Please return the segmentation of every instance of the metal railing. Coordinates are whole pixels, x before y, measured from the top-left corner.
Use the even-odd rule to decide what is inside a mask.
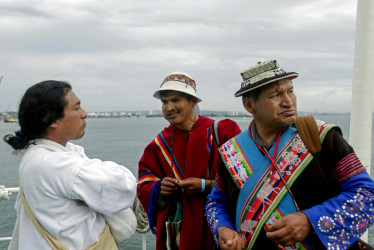
[[[0,185],[0,201],[3,200],[9,200],[13,193],[18,193],[19,191],[19,187],[7,188],[6,189],[4,185]],[[145,233],[142,233],[142,249],[145,250],[146,248],[146,237]],[[11,237],[0,237],[0,241],[9,241],[13,238]]]
[[[19,188],[17,187],[9,188],[5,188],[5,186],[4,185],[0,185],[0,201],[3,200],[9,200],[13,193],[17,193],[19,192]],[[10,241],[12,237],[0,237],[0,241]]]
[[[19,192],[19,188],[18,187],[10,188],[5,188],[5,186],[4,185],[0,185],[0,201],[4,199],[9,200],[10,196],[14,193]]]

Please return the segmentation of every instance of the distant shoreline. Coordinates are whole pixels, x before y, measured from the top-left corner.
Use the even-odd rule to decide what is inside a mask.
[[[144,112],[106,112],[88,113],[88,118],[154,118],[163,117],[161,111],[157,111],[150,114],[143,111]],[[230,117],[234,118],[237,117],[252,118],[253,116],[247,112],[241,112],[221,111],[201,111],[201,115],[209,117]],[[305,112],[301,111],[297,113],[300,116],[304,116],[311,115],[315,116],[334,115],[350,115],[350,112],[344,113],[325,113],[309,112]]]
[[[162,112],[160,111],[126,111],[118,112],[112,111],[110,112],[88,112],[88,118],[154,118],[163,117]],[[243,111],[239,112],[233,111],[201,111],[201,114],[208,117],[233,117],[231,118],[239,117],[252,118],[252,115],[247,112]],[[350,115],[350,112],[341,113],[337,113],[329,112],[331,113],[323,112],[320,113],[316,112],[311,112],[299,111],[298,114],[300,116],[304,116],[311,115],[315,116],[336,115]],[[0,112],[0,121],[4,121],[5,117],[9,116],[14,118],[18,116],[17,112]]]

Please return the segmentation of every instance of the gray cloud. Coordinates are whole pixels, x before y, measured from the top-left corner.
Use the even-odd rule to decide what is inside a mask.
[[[201,108],[217,110],[243,110],[240,100],[234,98],[233,94],[240,86],[240,72],[256,63],[260,59],[278,59],[286,70],[301,73],[296,81],[299,107],[307,111],[327,111],[344,112],[350,110],[350,91],[352,81],[356,7],[356,1],[344,0],[319,1],[293,0],[285,1],[265,0],[261,1],[247,0],[229,1],[225,0],[191,1],[152,0],[148,1],[113,0],[107,1],[89,0],[75,1],[39,0],[14,2],[5,0],[0,2],[0,75],[5,76],[0,87],[0,111],[10,104],[14,111],[19,99],[29,85],[45,79],[60,79],[70,81],[87,111],[156,109],[160,103],[151,96],[161,83],[165,75],[174,71],[185,71],[195,78],[199,94],[202,98]]]

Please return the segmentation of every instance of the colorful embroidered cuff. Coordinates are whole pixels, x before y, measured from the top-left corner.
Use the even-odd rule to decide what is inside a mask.
[[[228,205],[227,198],[224,194],[219,191],[214,187],[211,193],[208,195],[207,202],[205,209],[205,214],[207,218],[209,226],[214,236],[215,240],[218,245],[218,227],[224,226],[229,228],[235,231],[235,228],[232,220],[230,211],[228,209]]]
[[[338,195],[324,202],[323,204],[315,206],[303,211],[308,218],[319,238],[327,249],[346,249],[358,239],[374,222],[374,209],[372,205],[374,201],[374,183],[366,171],[350,179],[341,185],[341,193]]]

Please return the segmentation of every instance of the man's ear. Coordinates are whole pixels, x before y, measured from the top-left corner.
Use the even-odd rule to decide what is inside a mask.
[[[255,112],[255,107],[254,102],[251,98],[247,97],[243,97],[242,100],[243,105],[246,110],[253,115]]]
[[[47,116],[43,118],[43,122],[46,124],[50,123],[49,122],[49,117]],[[55,122],[49,125],[49,127],[56,128],[57,127],[57,123],[58,121]]]
[[[49,127],[54,128],[56,128],[58,126],[56,122],[54,124],[53,122],[50,126],[49,124]]]

